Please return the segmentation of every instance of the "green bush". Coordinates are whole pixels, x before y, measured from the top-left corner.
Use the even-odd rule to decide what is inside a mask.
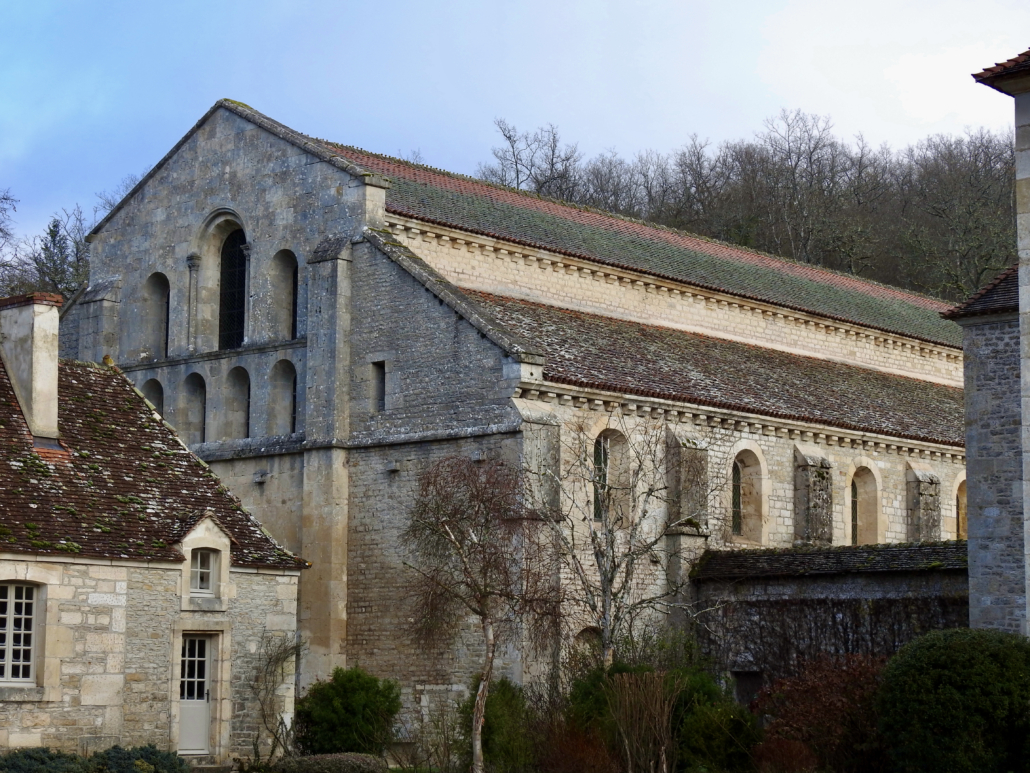
[[[295,712],[296,742],[300,750],[309,755],[330,755],[347,752],[381,756],[391,738],[391,730],[394,718],[401,708],[400,691],[396,681],[380,680],[357,667],[351,669],[335,668],[329,681],[318,680],[297,703]]]
[[[275,768],[282,773],[387,773],[388,767],[386,761],[381,757],[355,753],[341,753],[282,759]]]
[[[188,773],[191,769],[187,762],[172,752],[160,751],[154,744],[139,747],[123,748],[117,745],[90,757],[89,761],[97,773]]]
[[[0,770],[4,773],[187,773],[190,769],[185,761],[172,752],[160,751],[153,745],[125,748],[116,746],[87,758],[76,755],[43,748],[24,749],[0,755]]]
[[[505,677],[492,681],[486,703],[482,735],[484,762],[489,769],[498,773],[516,773],[530,768],[534,757],[534,746],[532,734],[532,717],[526,703],[526,698],[523,688]],[[471,765],[471,729],[475,698],[479,679],[473,684],[469,697],[459,706],[459,713],[466,738],[464,753],[467,763]]]
[[[679,751],[678,770],[691,773],[703,773],[709,771],[723,771],[727,773],[742,773],[753,769],[751,749],[762,739],[756,717],[745,707],[737,704],[724,695],[714,702],[700,701],[690,706],[689,710],[685,711],[677,728]]]
[[[48,748],[30,748],[10,752],[0,755],[0,771],[10,773],[90,773],[91,769],[87,760],[77,755],[56,751],[52,751]]]
[[[932,632],[907,644],[888,662],[877,698],[881,735],[898,772],[947,771],[951,773],[985,773],[1030,770],[1030,721],[1027,714],[1030,703],[1030,641],[1018,635],[986,630],[961,629]]]

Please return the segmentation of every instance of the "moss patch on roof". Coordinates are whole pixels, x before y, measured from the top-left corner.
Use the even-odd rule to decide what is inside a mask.
[[[691,578],[696,581],[713,580],[741,580],[765,578],[876,572],[953,571],[967,570],[967,543],[963,540],[937,542],[825,547],[806,547],[777,549],[707,550],[691,572]]]
[[[186,448],[124,376],[114,368],[63,360],[59,366],[59,428],[62,448],[38,448],[33,442],[5,368],[0,362],[0,551],[42,554],[75,554],[100,558],[181,561],[185,558],[174,546],[205,513],[210,511],[230,536],[232,565],[298,569],[306,564],[277,544],[228,492],[209,468]]]
[[[387,210],[396,214],[622,268],[639,271],[696,286],[953,347],[962,346],[959,326],[938,316],[949,307],[941,301],[822,268],[786,260],[673,230],[484,183],[478,180],[332,143],[323,144],[357,164],[389,177],[393,185],[387,193]]]

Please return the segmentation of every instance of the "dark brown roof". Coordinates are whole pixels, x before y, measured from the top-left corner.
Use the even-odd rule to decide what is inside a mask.
[[[744,580],[748,579],[877,572],[904,572],[938,570],[967,570],[967,543],[963,540],[932,543],[915,543],[835,547],[747,550],[710,550],[705,552],[690,574],[694,580]]]
[[[1019,311],[1019,300],[1018,263],[1004,271],[983,288],[971,296],[966,301],[942,314],[945,318],[952,319],[1006,313],[1015,313]]]
[[[1003,92],[1008,93],[996,85],[1000,79],[1020,73],[1030,72],[1030,49],[1010,59],[987,68],[981,72],[971,75],[978,83],[982,83]]]
[[[62,448],[35,448],[5,368],[0,362],[0,552],[79,555],[93,557],[181,561],[184,557],[173,546],[209,511],[230,536],[232,565],[299,569],[305,564],[275,543],[202,462],[187,449],[121,373],[114,368],[64,360],[59,364],[59,427]]]
[[[830,361],[796,355],[749,344],[475,292],[465,291],[486,313],[545,357],[544,378],[558,383],[692,403],[765,416],[785,418],[896,437],[929,441],[959,447],[965,443],[963,393],[961,389]]]
[[[800,263],[667,228],[506,188],[471,178],[325,141],[322,145],[355,164],[390,179],[386,207],[392,213],[566,255],[646,273],[703,288],[899,334],[956,347],[962,344],[958,327],[938,317],[948,304],[931,298],[812,265]]]

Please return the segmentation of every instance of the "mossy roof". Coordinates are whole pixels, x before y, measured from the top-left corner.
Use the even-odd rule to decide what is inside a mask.
[[[466,294],[491,318],[545,359],[543,377],[550,382],[683,402],[741,412],[962,447],[965,443],[963,389],[714,337],[466,290]]]
[[[211,515],[231,537],[231,564],[241,566],[297,569],[306,565],[275,542],[199,458],[190,452],[117,368],[61,360],[58,379],[60,448],[39,447],[30,433],[4,365],[0,361],[0,552],[87,556],[96,558],[183,561],[185,556],[174,547],[206,513]]]
[[[716,580],[738,580],[876,572],[953,571],[967,571],[967,543],[963,539],[955,541],[827,547],[807,547],[772,549],[707,550],[690,573],[694,581]]]
[[[323,142],[323,147],[357,165],[390,179],[386,210],[402,216],[613,266],[637,271],[703,288],[953,347],[962,346],[959,326],[939,316],[949,305],[938,300],[808,264],[802,264],[709,239],[583,207],[578,207],[459,175],[338,144]]]

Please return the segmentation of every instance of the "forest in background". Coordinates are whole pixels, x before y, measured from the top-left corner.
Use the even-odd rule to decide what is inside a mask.
[[[681,148],[670,152],[646,151],[626,159],[612,149],[588,158],[553,125],[523,132],[501,118],[495,122],[501,140],[475,174],[484,180],[662,225],[953,301],[963,300],[1016,260],[1014,154],[1012,134],[972,128],[961,136],[933,135],[901,150],[871,147],[860,135],[850,142],[835,135],[830,119],[785,109],[751,138],[714,145],[693,135]],[[17,203],[16,193],[0,187],[0,297],[35,290],[70,295],[89,277],[89,247],[84,236],[142,177],[130,174],[112,191],[100,193],[90,212],[78,204],[54,214],[44,234],[17,238],[11,222]]]
[[[873,148],[860,136],[849,142],[835,135],[830,119],[785,109],[751,138],[714,145],[693,135],[682,148],[670,152],[646,151],[626,159],[612,149],[587,159],[575,142],[565,142],[554,124],[524,132],[502,119],[495,121],[502,142],[492,149],[492,161],[479,165],[476,175],[488,181],[686,231],[801,262],[821,266],[953,301],[963,300],[1016,260],[1014,152],[1012,134],[972,128],[962,136],[932,135],[904,149]]]

